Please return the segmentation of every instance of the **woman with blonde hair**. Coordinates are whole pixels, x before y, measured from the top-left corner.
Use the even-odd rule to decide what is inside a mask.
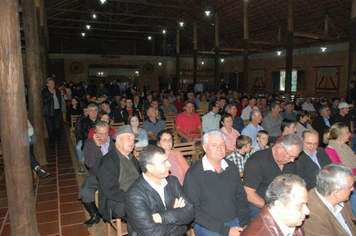
[[[355,182],[356,178],[356,155],[352,150],[347,143],[350,139],[351,134],[350,133],[349,128],[346,124],[342,123],[336,123],[331,126],[330,130],[324,133],[324,141],[328,146],[324,149],[329,156],[332,162],[344,164],[352,169],[354,175],[353,178]],[[354,192],[350,196],[350,202],[352,207],[353,213],[356,217],[356,191],[352,191]]]

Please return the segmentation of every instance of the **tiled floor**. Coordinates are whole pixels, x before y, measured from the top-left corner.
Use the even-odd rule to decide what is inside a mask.
[[[56,151],[51,151],[47,149],[47,156],[48,164],[42,167],[51,173],[50,177],[43,180],[35,179],[34,184],[38,229],[41,236],[51,235],[52,236],[85,236],[90,235],[89,230],[82,225],[85,220],[84,210],[81,203],[77,198],[79,190],[74,170],[68,144],[64,134],[61,138],[61,143],[57,146]],[[1,164],[0,169],[0,235],[3,236],[11,235],[10,228],[10,221],[8,213],[7,204],[6,188],[5,184],[3,167]]]

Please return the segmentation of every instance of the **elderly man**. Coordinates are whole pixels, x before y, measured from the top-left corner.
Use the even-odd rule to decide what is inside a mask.
[[[242,111],[241,117],[244,121],[245,120],[249,119],[250,112],[253,110],[259,110],[259,109],[256,105],[256,98],[252,96],[250,96],[248,100],[248,104]]]
[[[99,185],[99,211],[105,221],[109,221],[113,218],[120,218],[125,217],[124,203],[124,199],[126,192],[128,189],[140,175],[139,164],[136,158],[130,153],[133,151],[135,140],[135,135],[130,125],[124,125],[119,128],[117,132],[113,137],[115,141],[115,148],[111,149],[101,160],[97,172],[97,177]]]
[[[213,102],[209,104],[209,110],[211,111],[202,117],[202,122],[203,132],[205,133],[211,130],[218,130],[219,128],[221,117],[218,113],[219,111],[219,103],[217,102]]]
[[[271,148],[262,150],[255,153],[246,160],[244,171],[244,185],[250,205],[250,210],[251,218],[255,218],[265,204],[264,198],[268,186],[276,176],[283,174],[296,174],[297,170],[294,161],[299,155],[302,150],[302,144],[300,138],[295,134],[291,134],[282,137],[276,145]]]
[[[168,115],[176,115],[177,111],[176,107],[172,104],[170,103],[168,98],[166,96],[163,100],[163,105],[162,105],[159,107],[162,111]]]
[[[143,124],[143,130],[144,128],[147,132],[148,137],[149,139],[149,143],[153,145],[157,144],[156,143],[156,137],[158,133],[166,128],[166,126],[165,122],[160,119],[159,120],[156,116],[156,112],[155,108],[151,107],[147,110],[147,115],[148,117],[144,123]]]
[[[292,174],[285,174],[276,177],[268,187],[266,193],[265,202],[266,200],[266,205],[259,214],[243,232],[241,235],[268,236],[283,236],[287,235],[294,236],[305,236],[302,224],[309,212],[307,205],[308,199],[308,194],[305,185],[306,185],[304,180],[297,176]]]
[[[348,200],[351,193],[354,189],[353,173],[350,168],[341,164],[333,163],[324,167],[317,176],[316,187],[309,191],[309,199],[308,206],[310,210],[309,218],[305,221],[304,226],[306,234],[311,236],[330,235],[356,235],[356,228],[354,222],[355,218]]]
[[[302,105],[302,110],[304,110],[310,112],[314,112],[316,111],[312,102],[312,100],[310,96],[307,96],[305,101]]]
[[[200,118],[198,114],[194,112],[195,108],[193,107],[195,107],[193,102],[188,101],[186,105],[186,107],[185,112],[182,113],[178,115],[175,122],[176,128],[178,134],[181,138],[181,142],[187,142],[188,139],[187,132],[188,129],[192,131],[193,130],[197,130],[201,128],[202,124]],[[194,137],[199,137],[198,134],[190,134],[190,137],[194,139]]]
[[[228,236],[229,235],[240,235],[244,228],[250,221],[248,205],[246,194],[243,188],[238,169],[233,162],[224,159],[225,155],[225,148],[226,136],[220,131],[214,130],[204,134],[203,140],[203,147],[206,154],[202,159],[197,162],[187,171],[184,182],[184,190],[193,203],[195,208],[194,231],[197,236],[218,235]]]
[[[112,137],[108,136],[109,131],[110,127],[106,122],[100,121],[95,125],[95,132],[94,136],[86,141],[84,147],[83,152],[85,159],[85,165],[89,170],[83,183],[80,191],[78,197],[82,202],[85,208],[88,212],[91,218],[89,220],[85,221],[83,225],[86,227],[90,227],[94,224],[99,223],[100,217],[98,210],[96,206],[94,197],[95,193],[98,189],[98,182],[96,176],[97,169],[101,159],[105,155],[114,147],[114,143]]]
[[[170,164],[164,150],[160,147],[149,145],[142,150],[139,156],[139,161],[141,169],[143,173],[141,177],[131,186],[125,196],[125,209],[127,213],[127,218],[130,235],[184,235],[187,230],[187,225],[194,219],[194,207],[192,202],[184,193],[178,180],[175,176],[169,175]]]
[[[264,130],[259,124],[262,120],[262,116],[260,111],[256,110],[254,110],[250,112],[250,123],[243,129],[241,134],[244,135],[248,136],[251,138],[252,142],[252,147],[254,147],[255,146],[257,142],[256,140],[258,131],[263,130]]]
[[[59,143],[59,134],[61,123],[62,116],[61,113],[61,105],[62,101],[61,96],[61,92],[55,87],[55,83],[53,77],[48,77],[46,80],[47,87],[42,90],[42,114],[44,117],[48,131],[49,143],[51,149],[54,150],[55,146],[55,143]]]
[[[283,119],[282,115],[280,113],[281,108],[278,102],[272,102],[270,106],[270,111],[263,119],[263,124],[264,128],[269,134],[269,141],[270,143],[274,143],[276,140],[281,134],[280,126]]]
[[[327,105],[323,105],[319,110],[320,115],[316,116],[313,121],[312,123],[312,127],[319,133],[319,146],[324,147],[325,147],[325,144],[323,142],[323,136],[326,130],[330,128],[335,122],[334,118],[330,117],[330,109]]]
[[[318,147],[319,143],[319,134],[314,130],[307,130],[303,132],[302,137],[303,147],[303,151],[295,162],[297,167],[297,174],[305,180],[307,189],[308,191],[315,187],[316,181],[316,177],[321,168],[331,163],[331,161],[329,157],[323,148]]]

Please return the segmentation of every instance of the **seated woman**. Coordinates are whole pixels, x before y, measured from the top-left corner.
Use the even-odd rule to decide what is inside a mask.
[[[103,111],[98,114],[98,120],[100,121],[104,121],[110,125],[110,118],[108,114],[109,113],[107,113]],[[94,127],[90,129],[88,135],[88,139],[92,137],[93,137],[95,129]],[[110,127],[109,134],[109,135],[113,135],[115,134],[115,130],[111,128]]]
[[[353,179],[355,182],[356,178],[356,155],[352,150],[347,143],[350,139],[351,134],[350,133],[349,128],[346,124],[342,123],[335,123],[330,128],[329,132],[325,132],[324,137],[324,141],[328,146],[324,149],[330,158],[331,161],[337,163],[341,163],[351,168],[354,174]],[[354,192],[350,195],[350,201],[354,215],[356,215],[356,191],[352,191]]]
[[[141,128],[139,128],[139,118],[137,114],[132,114],[128,119],[128,124],[131,125],[133,132],[138,135],[136,139],[135,147],[144,147],[148,145],[148,137],[147,132],[145,129]]]
[[[83,109],[82,109],[78,99],[77,97],[73,97],[71,100],[71,104],[69,106],[67,110],[67,121],[71,121],[71,116],[74,115],[79,115],[83,114]]]
[[[303,137],[302,136],[302,133],[306,130],[313,130],[312,126],[308,123],[310,116],[310,114],[306,111],[302,110],[297,113],[297,122],[298,120],[296,127],[296,133],[299,138]]]
[[[181,185],[183,185],[185,175],[189,167],[189,166],[180,151],[178,151],[172,150],[173,146],[173,136],[171,131],[167,129],[160,131],[157,135],[157,146],[162,147],[165,151],[168,156],[168,160],[171,165],[170,172],[170,174],[177,177]]]
[[[236,140],[240,135],[240,133],[236,130],[233,127],[233,120],[231,115],[229,114],[225,114],[221,119],[221,123],[223,127],[220,129],[226,136],[226,147],[227,151],[236,151]]]

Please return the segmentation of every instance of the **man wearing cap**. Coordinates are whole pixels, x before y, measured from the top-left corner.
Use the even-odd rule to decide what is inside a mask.
[[[340,102],[340,99],[335,97],[333,98],[332,99],[332,105],[330,106],[330,110],[331,112],[330,117],[335,117],[339,112],[338,106]]]
[[[139,163],[135,157],[131,153],[134,147],[135,139],[136,136],[133,131],[130,125],[124,125],[119,128],[113,138],[115,140],[115,147],[106,154],[101,160],[96,174],[99,185],[99,211],[105,221],[109,221],[113,218],[121,218],[125,217],[124,200],[126,192],[131,185],[140,175]]]
[[[319,109],[324,105],[328,105],[328,102],[326,98],[322,97],[319,99],[319,103],[316,103],[314,106],[314,107],[318,114],[319,114]]]
[[[283,117],[286,119],[291,119],[289,120],[297,121],[297,114],[294,110],[294,103],[292,101],[288,101],[285,106],[285,111],[283,113]]]
[[[351,106],[348,103],[344,102],[340,102],[338,106],[339,112],[340,113],[336,114],[334,118],[336,122],[338,122],[345,123],[349,128],[351,131],[351,117],[349,115],[349,111]]]

